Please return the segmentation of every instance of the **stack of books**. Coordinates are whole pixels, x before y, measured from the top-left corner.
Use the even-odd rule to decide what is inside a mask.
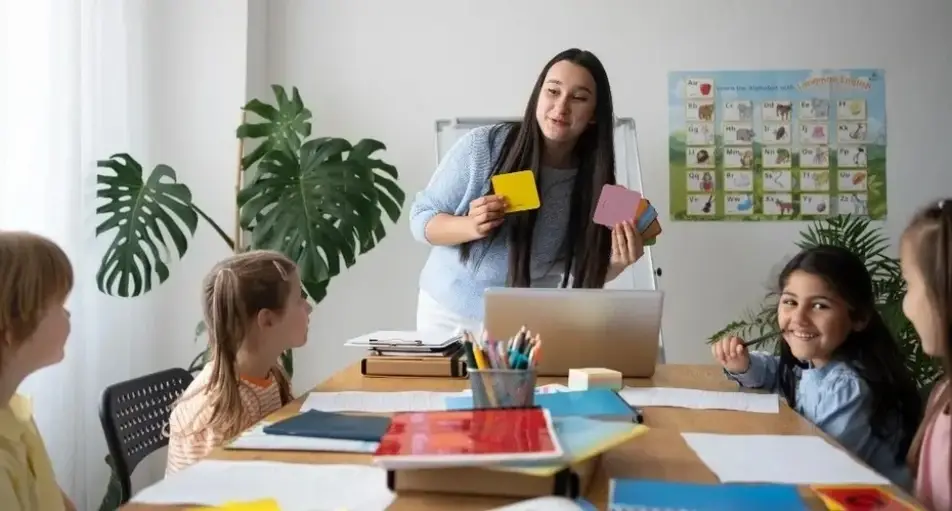
[[[463,378],[467,376],[465,357],[462,347],[462,336],[448,336],[434,333],[407,331],[378,331],[346,341],[345,346],[364,348],[367,352],[367,356],[361,360],[361,373],[366,376],[397,377],[450,377]]]
[[[404,413],[395,415],[374,456],[374,463],[388,470],[388,488],[395,492],[427,492],[528,498],[549,495],[563,496],[574,499],[585,493],[594,476],[601,454],[642,434],[648,428],[637,423],[605,421],[577,416],[556,417],[546,408],[532,407]]]

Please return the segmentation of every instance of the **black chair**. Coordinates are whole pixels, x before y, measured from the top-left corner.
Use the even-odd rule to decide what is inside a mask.
[[[120,503],[126,503],[131,497],[131,475],[135,468],[146,456],[167,445],[169,441],[167,428],[173,404],[194,379],[186,369],[173,368],[111,385],[102,391],[99,414],[115,475],[121,488]]]

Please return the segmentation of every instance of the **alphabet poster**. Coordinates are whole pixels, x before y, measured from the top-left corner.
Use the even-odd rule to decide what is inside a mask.
[[[862,215],[883,220],[887,214],[885,94],[884,71],[876,69],[845,70],[722,71],[682,71],[669,73],[669,102],[670,212],[673,220],[743,221],[808,220],[832,214]]]

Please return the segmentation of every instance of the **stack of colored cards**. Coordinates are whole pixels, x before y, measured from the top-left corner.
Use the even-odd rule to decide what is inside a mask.
[[[594,223],[611,228],[620,223],[627,222],[634,222],[644,241],[645,246],[651,246],[655,244],[662,230],[657,217],[657,212],[650,202],[637,191],[630,190],[620,185],[605,185],[601,192],[593,218]]]

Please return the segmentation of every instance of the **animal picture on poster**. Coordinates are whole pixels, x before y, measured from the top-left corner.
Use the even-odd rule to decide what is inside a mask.
[[[669,74],[669,166],[671,219],[678,221],[732,221],[809,220],[832,214],[864,215],[877,220],[886,218],[886,132],[884,71],[873,69],[842,70],[722,71],[677,71]]]

